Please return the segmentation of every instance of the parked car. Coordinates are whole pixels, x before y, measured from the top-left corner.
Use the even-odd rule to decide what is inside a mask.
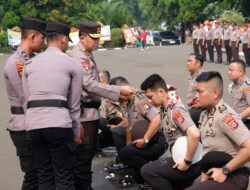
[[[156,36],[156,39],[158,35],[158,39],[160,35],[158,31],[147,31],[146,42],[146,44],[150,46],[150,45],[153,46],[157,45],[154,40],[155,38]]]
[[[159,37],[155,37],[154,40],[155,44],[164,45],[178,45],[180,44],[180,40],[176,34],[174,32],[170,31],[164,31],[159,33]]]

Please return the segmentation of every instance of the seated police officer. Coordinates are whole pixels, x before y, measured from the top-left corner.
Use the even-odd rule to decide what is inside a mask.
[[[75,141],[77,144],[81,143],[80,136],[80,99],[82,79],[82,70],[79,64],[76,62],[65,53],[68,46],[70,26],[57,22],[47,23],[46,32],[46,37],[48,46],[47,50],[37,56],[25,65],[22,79],[25,96],[28,101],[25,121],[26,129],[28,133],[39,177],[39,190],[74,190],[73,175]]]
[[[149,163],[144,165],[141,170],[141,174],[146,182],[155,190],[179,190],[184,188],[190,186],[193,182],[200,174],[199,163],[191,165],[193,157],[196,151],[197,146],[199,142],[199,131],[192,120],[188,112],[185,108],[179,97],[176,95],[175,88],[166,85],[165,81],[158,74],[153,74],[146,79],[141,85],[141,89],[145,91],[146,95],[152,102],[156,106],[160,106],[161,108],[162,129],[165,135],[167,143],[168,143],[170,148],[170,152],[172,153],[172,148],[175,142],[178,138],[183,136],[187,136],[187,151],[183,160],[179,160],[175,162],[172,157],[168,157],[163,160],[160,159]]]
[[[188,188],[188,190],[213,190],[217,189],[234,190],[246,190],[248,186],[249,176],[249,169],[246,167],[250,157],[250,132],[244,124],[238,114],[222,100],[223,90],[223,81],[221,75],[215,71],[211,71],[209,72],[205,72],[198,76],[196,80],[197,81],[196,90],[197,91],[196,96],[197,100],[201,107],[205,108],[200,117],[200,125],[201,139],[205,156],[211,152],[218,151],[231,155],[233,158],[220,167],[217,165],[219,157],[214,156],[209,159],[210,165],[210,169],[202,172],[201,179],[201,183],[196,184]]]

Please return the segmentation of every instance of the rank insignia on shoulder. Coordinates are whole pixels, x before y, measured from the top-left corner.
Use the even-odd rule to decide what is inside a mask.
[[[148,111],[149,107],[148,103],[144,103],[144,104],[143,106],[146,111],[147,109]]]
[[[180,111],[177,111],[173,113],[173,119],[175,120],[180,124],[182,124],[185,120]]]
[[[227,114],[227,115],[223,117],[222,121],[228,125],[232,130],[237,129],[239,125],[237,121],[235,119],[231,114]]]
[[[21,54],[23,58],[28,59],[29,59],[28,54],[27,56],[26,52],[22,51]]]
[[[135,95],[136,95],[139,100],[140,98],[140,100],[145,98],[145,97],[142,92],[136,92]]]
[[[249,79],[244,82],[248,85],[250,85],[250,79]]]
[[[91,64],[89,61],[84,60],[84,61],[81,62],[81,65],[87,70],[90,68]]]
[[[222,105],[218,107],[218,108],[220,112],[221,113],[225,111],[226,109],[227,111],[227,107],[223,104]]]

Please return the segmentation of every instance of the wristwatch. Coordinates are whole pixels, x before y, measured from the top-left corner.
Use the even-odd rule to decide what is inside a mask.
[[[193,162],[185,159],[184,160],[185,164],[187,165],[191,165],[192,163]]]
[[[144,143],[147,144],[149,143],[149,139],[145,137],[144,138]]]
[[[231,171],[225,164],[222,168],[223,174],[227,176],[228,175],[232,172]]]

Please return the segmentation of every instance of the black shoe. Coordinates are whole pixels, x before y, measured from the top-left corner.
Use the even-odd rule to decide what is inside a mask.
[[[116,163],[118,164],[114,163],[115,164],[112,164],[106,168],[110,171],[112,171],[123,170],[129,168],[129,166],[125,164],[121,163]]]
[[[138,184],[138,188],[142,190],[152,190],[152,187],[150,186],[146,183],[141,183],[143,184]]]

